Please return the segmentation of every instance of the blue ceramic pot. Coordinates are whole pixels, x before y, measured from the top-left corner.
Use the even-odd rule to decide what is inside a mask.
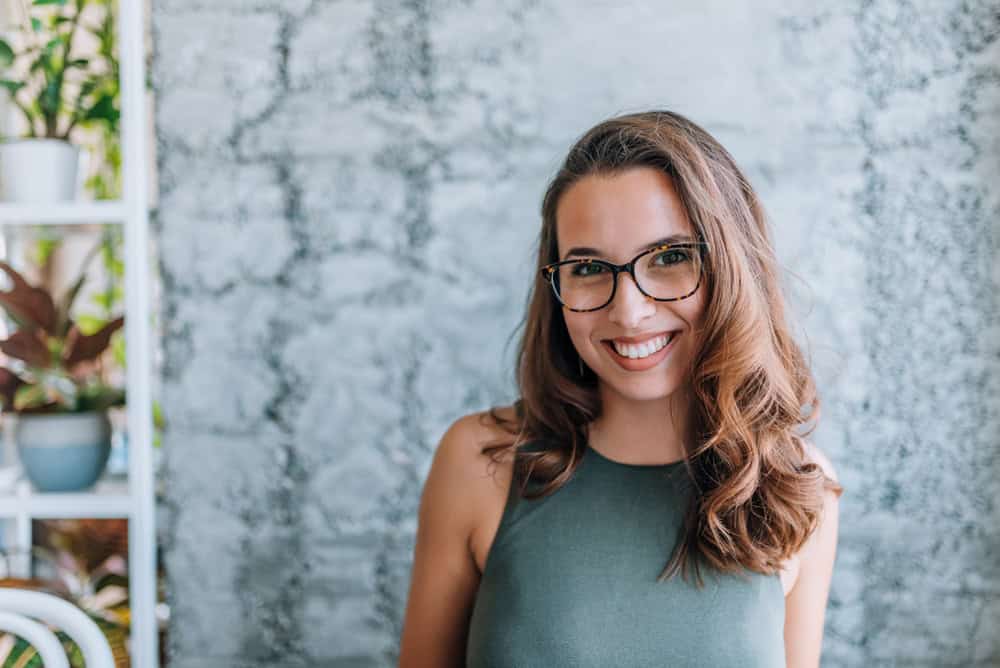
[[[81,491],[92,487],[104,472],[111,448],[111,424],[106,412],[94,412],[51,414],[17,414],[15,437],[21,462],[27,476],[38,490],[44,492],[60,492]]]

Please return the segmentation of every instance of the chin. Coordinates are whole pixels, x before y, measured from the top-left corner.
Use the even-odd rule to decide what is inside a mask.
[[[632,401],[662,401],[667,399],[677,391],[677,383],[653,382],[614,383],[601,379],[601,383],[607,390],[616,394],[625,399]]]

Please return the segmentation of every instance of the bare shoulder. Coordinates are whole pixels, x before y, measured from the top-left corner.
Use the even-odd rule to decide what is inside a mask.
[[[837,530],[839,519],[839,497],[843,491],[828,489],[824,493],[823,498],[822,517],[816,530],[807,542],[802,551],[803,555],[822,550],[829,550],[832,544],[835,548]],[[839,484],[838,475],[831,461],[816,445],[809,441],[804,441],[805,449],[809,460],[819,465],[827,477]]]
[[[501,486],[495,480],[503,478],[490,470],[501,470],[483,450],[483,446],[497,440],[487,412],[460,417],[448,427],[435,450],[421,495],[411,580],[401,637],[400,666],[462,665],[465,633],[480,579],[479,563],[472,548],[484,515],[495,507],[495,499]]]
[[[439,444],[432,465],[438,472],[432,485],[452,488],[448,496],[454,499],[461,499],[468,516],[468,528],[471,535],[477,529],[484,514],[491,515],[495,509],[498,497],[505,499],[510,477],[512,458],[500,452],[496,458],[482,451],[485,446],[511,437],[490,415],[488,410],[464,415],[454,421],[446,431]],[[513,407],[504,407],[494,411],[504,419],[513,419]]]
[[[801,564],[803,556],[815,543],[815,539],[810,541],[798,552],[785,561],[780,575],[784,592],[786,597],[795,585],[801,570]],[[835,481],[839,482],[836,471],[830,459],[811,441],[803,439],[803,444],[807,460],[820,466],[826,476]],[[824,504],[824,515],[831,513],[829,509],[831,505],[836,505],[839,495],[828,491]],[[827,530],[831,527],[828,523]]]
[[[445,431],[435,449],[423,487],[418,523],[422,527],[438,527],[438,541],[443,537],[439,533],[447,530],[449,541],[466,545],[475,520],[475,508],[480,485],[477,481],[481,477],[483,469],[480,456],[482,431],[476,415],[466,415],[454,421]]]
[[[831,461],[815,444],[808,440],[803,441],[806,454],[810,461],[817,463],[827,476],[833,480],[838,481],[837,473]]]
[[[786,596],[786,615],[784,632],[787,666],[819,666],[825,615],[836,557],[838,537],[840,491],[827,488],[824,492],[821,512],[818,524],[809,536],[797,555],[797,575],[792,589]],[[813,444],[808,441],[804,443],[808,459],[819,466],[826,476],[839,484],[836,472],[829,458]]]
[[[495,461],[488,453],[483,453],[483,446],[511,437],[492,417],[488,410],[464,415],[454,421],[446,431],[440,442],[435,457],[445,459],[453,465],[465,469],[469,474],[478,475],[486,472],[485,467]],[[503,407],[494,411],[504,419],[513,419],[513,408]]]
[[[513,455],[508,451],[498,452],[496,457],[482,451],[483,446],[490,443],[505,442],[512,440],[512,434],[504,429],[486,410],[460,418],[452,427],[455,431],[452,447],[463,449],[462,460],[466,472],[467,500],[471,515],[468,542],[471,557],[479,574],[483,573],[493,541],[499,528],[513,476]],[[504,421],[512,421],[515,416],[513,406],[497,408],[494,412]]]

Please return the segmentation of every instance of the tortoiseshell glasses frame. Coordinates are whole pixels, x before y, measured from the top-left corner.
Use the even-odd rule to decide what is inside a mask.
[[[664,302],[678,301],[689,297],[696,292],[704,275],[704,269],[705,265],[704,256],[709,250],[709,242],[701,241],[685,241],[685,242],[657,245],[641,252],[628,262],[620,265],[604,260],[593,258],[568,259],[548,264],[540,268],[539,275],[548,282],[557,300],[568,310],[576,312],[592,312],[602,309],[612,302],[617,291],[619,273],[626,272],[631,275],[633,281],[642,294],[655,301]],[[678,297],[658,298],[648,293],[641,285],[635,274],[635,266],[638,261],[649,254],[682,248],[697,248],[699,252],[699,275],[694,288],[686,294]],[[584,309],[572,308],[566,305],[559,293],[556,283],[556,274],[559,267],[572,264],[599,264],[612,272],[612,286],[611,293],[607,301],[596,307]]]

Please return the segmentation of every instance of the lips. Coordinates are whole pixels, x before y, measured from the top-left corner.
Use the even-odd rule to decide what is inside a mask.
[[[619,341],[623,339],[605,339],[600,342],[608,351],[611,358],[619,366],[628,371],[643,371],[658,365],[661,361],[669,355],[673,349],[680,333],[677,329],[672,331],[641,337],[629,337],[633,338],[640,338],[640,341],[654,341],[666,334],[669,338],[667,344],[658,350],[644,357],[632,357],[623,355],[616,350],[613,341]],[[646,345],[641,345],[639,349],[646,349]],[[629,347],[636,347],[632,343]]]
[[[620,355],[624,357],[637,358],[645,357],[658,351],[668,345],[673,338],[673,335],[660,335],[638,344],[623,344],[616,341],[612,342],[613,346]]]

